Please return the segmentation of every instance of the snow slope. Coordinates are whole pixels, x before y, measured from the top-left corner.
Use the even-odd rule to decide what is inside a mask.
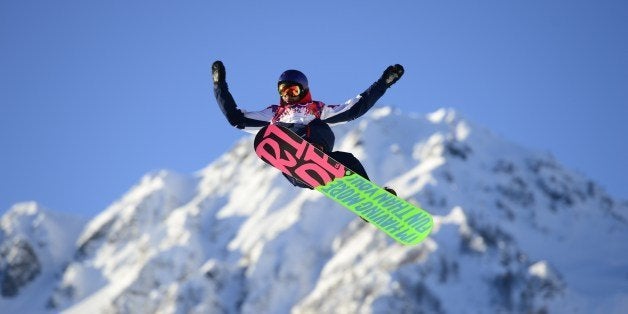
[[[50,295],[53,291],[64,268],[72,259],[75,249],[74,243],[85,224],[85,220],[60,213],[53,212],[36,203],[20,203],[12,207],[0,220],[0,313],[25,313],[24,309],[28,309],[28,313],[46,312],[45,306]]]
[[[276,170],[263,164],[252,151],[252,137],[243,138],[229,152],[197,173],[189,175],[163,171],[148,174],[124,196],[84,226],[80,235],[69,233],[64,245],[72,247],[56,259],[70,261],[62,270],[57,277],[49,279],[49,290],[29,290],[42,275],[35,274],[14,296],[2,296],[0,304],[29,311],[152,313],[351,313],[570,312],[622,313],[628,306],[628,205],[612,199],[599,186],[579,173],[566,169],[548,154],[536,152],[507,141],[466,120],[453,110],[443,109],[424,117],[406,115],[388,107],[376,109],[360,120],[337,127],[336,149],[351,151],[363,161],[370,177],[377,183],[394,187],[400,195],[434,214],[436,224],[431,236],[419,246],[405,247],[316,192],[294,188]],[[3,245],[12,229],[4,225],[13,210],[2,218]],[[1,266],[12,260],[3,255]],[[40,299],[26,303],[36,294]]]

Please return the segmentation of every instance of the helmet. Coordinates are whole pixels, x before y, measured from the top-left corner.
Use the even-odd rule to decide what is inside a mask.
[[[284,83],[290,83],[300,85],[301,89],[305,91],[309,90],[307,77],[301,72],[297,70],[288,70],[284,72],[283,72],[279,78],[278,81],[278,86]]]

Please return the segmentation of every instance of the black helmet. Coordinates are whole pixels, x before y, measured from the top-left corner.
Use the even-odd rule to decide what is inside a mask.
[[[297,70],[292,70],[292,69],[286,71],[282,73],[278,80],[278,86],[282,84],[287,83],[298,84],[305,92],[309,89],[307,77],[301,72]]]

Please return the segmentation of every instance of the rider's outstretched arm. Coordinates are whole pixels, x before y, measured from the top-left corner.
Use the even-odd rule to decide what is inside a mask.
[[[386,90],[399,80],[404,73],[404,69],[401,65],[397,64],[388,67],[384,72],[380,78],[362,93],[356,97],[348,101],[341,105],[331,105],[324,108],[321,118],[324,122],[332,124],[346,122],[357,118],[365,114],[368,110],[372,108],[379,98],[383,96]]]
[[[233,97],[229,91],[226,81],[226,71],[222,61],[215,61],[212,66],[212,78],[215,98],[221,110],[231,125],[240,129],[258,129],[269,124],[269,122],[272,117],[272,110],[268,109],[258,112],[252,112],[248,113],[239,109]]]

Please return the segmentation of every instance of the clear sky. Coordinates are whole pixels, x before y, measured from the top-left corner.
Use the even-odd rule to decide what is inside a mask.
[[[330,104],[343,102],[366,89],[389,64],[401,63],[407,73],[377,104],[395,106],[407,113],[425,114],[441,107],[453,107],[468,119],[526,147],[551,153],[563,164],[592,178],[615,197],[628,200],[628,2],[599,0],[453,1],[197,1],[23,1],[0,1],[0,214],[16,202],[34,200],[52,209],[92,216],[120,197],[146,173],[163,168],[190,174],[216,159],[245,134],[228,125],[214,100],[209,73],[211,64],[216,58],[225,62],[229,86],[241,108],[255,110],[276,102],[276,79],[284,69],[297,68],[308,74],[313,97]]]

